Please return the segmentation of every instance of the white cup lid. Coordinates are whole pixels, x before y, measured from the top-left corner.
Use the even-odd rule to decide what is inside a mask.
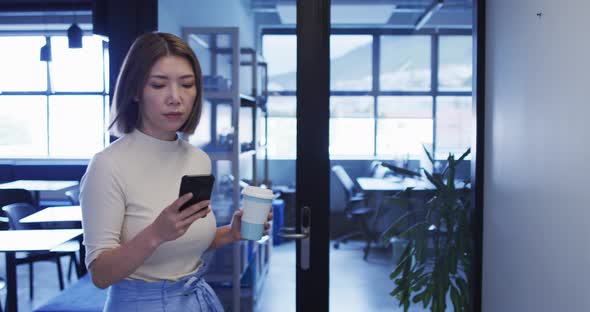
[[[274,199],[275,195],[273,194],[272,190],[264,188],[253,186],[247,185],[242,192],[245,195],[259,198],[268,199]]]

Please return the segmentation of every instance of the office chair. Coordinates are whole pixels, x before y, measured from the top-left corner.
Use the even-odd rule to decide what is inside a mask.
[[[68,273],[70,279],[73,263],[76,270],[78,267],[78,261],[76,257],[76,253],[79,249],[79,244],[66,242],[57,247],[52,251],[48,252],[44,251],[27,252],[23,253],[17,253],[16,264],[28,264],[29,270],[29,296],[32,301],[33,297],[33,286],[34,276],[33,263],[40,261],[55,261],[57,268],[58,278],[60,290],[64,289],[63,275],[60,261],[61,257],[66,256],[71,258]],[[38,224],[28,224],[19,222],[21,219],[39,210],[30,203],[19,202],[5,206],[1,208],[8,218],[11,230],[27,230],[40,228]]]
[[[66,191],[65,194],[73,206],[74,205],[80,205],[80,201],[79,198],[80,192],[79,188],[77,188],[75,189]]]
[[[4,279],[2,278],[0,278],[0,290],[4,289],[6,285],[6,283]],[[1,303],[0,304],[0,312],[2,312],[3,311]]]
[[[359,225],[360,229],[336,238],[333,246],[337,250],[341,242],[344,243],[349,239],[356,236],[361,236],[366,241],[366,245],[364,248],[364,255],[363,259],[367,259],[372,241],[376,239],[376,236],[371,229],[369,224],[371,217],[374,213],[376,209],[358,204],[366,204],[366,199],[364,193],[357,191],[354,183],[343,167],[339,165],[334,165],[332,170],[345,190],[346,204],[344,211],[348,219]]]

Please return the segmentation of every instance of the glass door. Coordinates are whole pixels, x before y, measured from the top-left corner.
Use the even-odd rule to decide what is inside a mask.
[[[263,254],[259,245],[247,243],[235,250],[218,251],[208,280],[230,311],[381,311],[402,310],[407,298],[411,303],[418,293],[400,297],[395,279],[389,278],[399,267],[418,260],[414,255],[404,262],[404,251],[413,237],[403,237],[400,233],[425,216],[417,214],[434,194],[424,172],[443,174],[449,152],[458,157],[474,142],[472,125],[472,1],[421,1],[362,1],[336,0],[254,1],[248,6],[220,1],[218,5],[202,0],[192,2],[188,11],[160,2],[159,19],[162,31],[176,32],[184,27],[217,28],[217,33],[235,27],[234,48],[252,48],[262,55],[268,76],[268,97],[256,131],[264,134],[264,140],[248,137],[256,149],[262,144],[263,154],[256,153],[257,163],[250,167],[252,151],[244,156],[241,142],[250,124],[257,121],[222,105],[213,109],[220,92],[210,93],[204,116],[204,143],[215,140],[224,142],[239,130],[239,156],[217,164],[219,172],[233,173],[220,181],[217,191],[231,193],[242,180],[262,182],[281,195],[282,203],[275,205],[275,231]],[[250,60],[237,55],[227,61],[227,40],[211,41],[208,37],[188,36],[192,46],[208,48],[198,52],[203,67],[209,83],[216,82],[225,70],[233,70]],[[258,95],[252,89],[253,80],[241,73],[221,85],[233,92],[232,103],[242,108],[242,95]],[[468,155],[454,171],[459,180],[471,176],[471,162]],[[385,240],[383,235],[396,220],[409,212],[413,216]],[[447,287],[449,298],[454,297],[453,286],[463,299],[465,292],[455,278]],[[395,196],[407,186],[415,188],[410,201],[399,200]],[[425,308],[418,298],[411,311],[431,310],[433,295]],[[224,206],[235,209],[237,200],[233,196],[226,206],[219,200],[216,213],[220,215]],[[466,280],[471,273],[461,267],[454,275]],[[449,233],[437,223],[437,233]],[[464,242],[473,243],[473,236],[464,236]],[[181,12],[196,12],[190,18]],[[217,57],[208,54],[215,50],[221,55]],[[432,241],[424,249],[433,251]],[[433,268],[426,263],[423,273]],[[452,310],[450,298],[445,305]],[[255,258],[269,260],[261,264]],[[433,157],[432,164],[425,150]],[[208,86],[218,88],[219,82]],[[267,175],[268,179],[255,179]]]
[[[447,170],[449,152],[459,158],[473,142],[472,111],[473,44],[471,18],[473,11],[471,2],[457,2],[445,8],[437,5],[438,1],[422,3],[369,1],[297,1],[297,26],[296,33],[284,28],[263,29],[264,56],[269,58],[270,97],[269,102],[269,148],[275,157],[296,144],[296,149],[279,157],[295,159],[296,185],[289,185],[296,193],[291,219],[285,219],[286,229],[281,233],[289,239],[273,249],[273,260],[258,311],[284,310],[289,311],[382,311],[401,310],[408,303],[412,312],[433,309],[433,295],[427,300],[413,299],[429,287],[401,296],[396,280],[409,280],[398,274],[393,280],[389,277],[401,266],[424,259],[413,255],[404,261],[404,252],[410,241],[416,242],[416,237],[401,235],[404,231],[425,218],[426,214],[417,214],[436,193],[425,172],[441,174]],[[468,311],[470,306],[465,300],[474,294],[460,284],[470,279],[474,269],[469,270],[463,265],[477,257],[469,246],[467,256],[457,261],[456,270],[450,273],[450,284],[432,282],[429,288],[447,287],[446,309],[453,309],[453,300]],[[462,194],[470,198],[471,158],[468,154],[453,170],[457,184],[466,187]],[[458,235],[464,244],[474,246],[473,237],[467,230]],[[437,262],[429,256],[419,269],[432,270]],[[391,225],[405,215],[410,215],[402,226],[387,233]],[[296,74],[285,68],[294,57],[294,50],[297,54]],[[284,172],[293,169],[285,161],[270,169]],[[439,249],[448,253],[448,244],[457,241],[438,239]],[[432,253],[434,240],[429,240],[425,248]],[[286,9],[284,5],[279,11],[285,24]],[[269,304],[271,296],[277,298],[278,306]],[[409,187],[415,189],[411,194],[401,193]],[[271,139],[278,133],[282,133],[281,140]],[[428,219],[435,225],[440,226],[435,219]]]

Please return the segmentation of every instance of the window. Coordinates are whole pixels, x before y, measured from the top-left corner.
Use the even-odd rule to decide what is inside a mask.
[[[436,159],[446,159],[449,153],[453,153],[457,158],[471,146],[471,138],[472,98],[469,96],[442,96],[437,98],[436,133],[437,142],[436,155]]]
[[[333,157],[348,158],[355,156],[362,158],[373,155],[374,147],[374,139],[375,135],[374,131],[375,127],[373,97],[367,96],[330,96],[330,125],[329,152]]]
[[[268,64],[268,91],[279,91],[296,90],[296,58],[297,44],[295,35],[265,35],[263,39],[263,55]]]
[[[45,38],[41,36],[21,37],[0,37],[0,51],[2,51],[2,56],[0,62],[0,91],[4,92],[11,91],[45,91],[47,88],[47,67],[45,62],[39,61],[39,50],[45,43]]]
[[[472,37],[468,31],[441,31],[416,35],[410,32],[369,29],[364,31],[340,29],[330,37],[331,87],[330,110],[330,158],[335,159],[342,158],[353,159],[380,158],[385,159],[410,157],[425,160],[423,146],[434,152],[436,159],[446,159],[449,153],[462,154],[471,144]],[[269,99],[268,138],[269,158],[293,159],[296,155],[296,97],[296,36],[290,32],[266,30],[263,36],[263,54],[268,63],[269,77],[269,90],[272,95]]]
[[[395,90],[414,91],[431,90],[431,59],[430,36],[389,36],[381,36],[380,63],[381,71],[379,75],[381,90]]]
[[[268,157],[275,159],[295,159],[297,142],[296,139],[296,98],[293,96],[270,96],[267,103],[269,116],[268,121]]]
[[[82,49],[68,49],[67,38],[63,36],[50,37],[51,42],[52,62],[39,61],[39,50],[45,43],[45,36],[14,37],[0,37],[0,47],[4,54],[0,61],[0,103],[0,158],[64,159],[88,159],[107,145],[108,139],[107,128],[108,124],[108,54],[105,43],[97,37],[84,36]]]
[[[330,62],[331,90],[338,91],[369,91],[372,87],[372,36],[368,35],[332,35],[330,38]]]
[[[432,98],[425,96],[384,96],[379,98],[378,108],[377,131],[377,155],[382,158],[406,158],[408,157],[417,158],[421,157],[424,152],[422,146],[431,147],[432,143],[433,124],[432,111]]]
[[[472,87],[472,40],[471,36],[440,36],[439,68],[438,77],[439,84],[438,89],[442,91],[471,91]]]

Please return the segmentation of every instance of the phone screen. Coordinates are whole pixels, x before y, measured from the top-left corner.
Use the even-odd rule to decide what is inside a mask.
[[[192,192],[194,196],[179,209],[181,211],[187,208],[192,205],[204,200],[209,200],[211,196],[212,191],[214,182],[215,179],[213,175],[184,175],[181,180],[179,196],[181,196],[187,193]]]

